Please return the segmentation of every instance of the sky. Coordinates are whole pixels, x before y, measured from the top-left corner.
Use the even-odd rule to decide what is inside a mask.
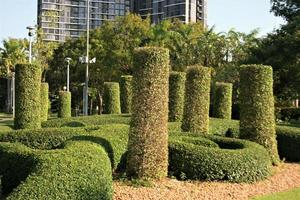
[[[233,28],[238,31],[249,33],[252,29],[259,28],[260,30],[260,35],[266,35],[266,33],[270,32],[275,28],[279,28],[284,22],[280,17],[276,17],[271,13],[269,12],[270,8],[270,0],[208,0],[208,24],[210,27],[214,25],[217,32],[225,32]],[[0,0],[0,41],[9,37],[18,38],[23,38],[27,37],[27,32],[26,27],[35,24],[37,21],[37,0]]]

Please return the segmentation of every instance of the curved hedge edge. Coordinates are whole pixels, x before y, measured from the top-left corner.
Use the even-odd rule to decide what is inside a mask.
[[[34,172],[27,176],[27,177],[13,192],[8,195],[7,200],[17,200],[30,199],[34,200],[47,199],[51,200],[58,199],[65,199],[84,200],[99,199],[108,200],[112,199],[112,174],[110,162],[106,152],[102,147],[94,143],[88,142],[69,141],[65,147],[65,149],[48,151],[32,150],[32,154],[38,157]],[[15,152],[19,152],[18,149],[20,144],[9,144]],[[1,167],[5,167],[5,162],[1,163]],[[13,152],[11,151],[6,152],[7,156]],[[11,170],[16,166],[10,166]],[[0,143],[1,148],[4,143]],[[23,173],[21,169],[18,173]],[[21,145],[22,148],[27,148]]]
[[[61,118],[67,118],[71,117],[71,92],[65,91],[60,91],[59,94],[59,104],[58,117]]]
[[[253,182],[264,179],[270,175],[271,168],[272,164],[268,152],[261,146],[252,142],[236,139],[212,136],[207,136],[206,139],[210,139],[222,148],[214,148],[196,145],[185,141],[174,140],[169,143],[170,160],[169,165],[169,169],[172,175],[174,175],[179,178],[207,180],[211,181],[214,180],[224,180],[232,182]],[[196,141],[198,138],[194,138]],[[201,137],[199,140],[203,140]]]
[[[216,82],[214,86],[214,93],[213,100],[214,104],[213,109],[213,117],[218,118],[227,119],[231,119],[232,111],[232,94],[233,84],[230,83]]]
[[[300,129],[298,128],[289,127],[281,126],[277,126],[276,131],[277,135],[278,149],[280,157],[283,158],[287,159],[289,161],[299,162],[300,160]]]

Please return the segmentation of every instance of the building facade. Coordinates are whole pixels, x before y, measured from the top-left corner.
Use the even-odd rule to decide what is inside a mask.
[[[148,15],[153,23],[157,23],[163,20],[168,19],[173,20],[171,19],[176,18],[185,23],[201,21],[206,25],[207,11],[206,13],[207,4],[207,0],[133,0],[131,3],[131,11],[140,14],[145,19]]]
[[[104,21],[113,20],[118,16],[123,16],[130,11],[138,14],[145,19],[148,15],[154,24],[163,20],[176,18],[185,23],[201,21],[206,24],[206,0],[90,0],[90,28],[93,29],[102,25]],[[43,31],[46,41],[65,41],[68,37],[75,38],[86,32],[87,26],[87,0],[38,0],[38,25]]]
[[[65,41],[67,37],[75,38],[79,37],[82,33],[86,32],[87,26],[87,0],[38,0],[38,26],[42,29],[45,36],[45,41]],[[101,26],[104,21],[110,20],[114,20],[118,16],[122,16],[129,12],[130,0],[90,0],[90,28],[93,29]]]

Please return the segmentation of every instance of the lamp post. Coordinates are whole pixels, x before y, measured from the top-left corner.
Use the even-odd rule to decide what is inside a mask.
[[[29,43],[29,63],[33,62],[32,61],[32,38],[34,34],[35,27],[33,26],[29,26],[25,28],[28,29]]]
[[[69,68],[70,62],[72,59],[68,57],[65,59],[67,63],[67,90],[69,93],[70,89],[69,85],[70,83],[70,76],[69,78],[70,69]]]

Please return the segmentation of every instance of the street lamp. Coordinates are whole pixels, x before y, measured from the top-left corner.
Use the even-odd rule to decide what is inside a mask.
[[[79,60],[80,63],[85,64],[87,65],[86,70],[86,74],[84,86],[83,93],[83,113],[84,115],[88,115],[88,83],[89,79],[88,72],[88,68],[89,64],[92,64],[96,62],[96,58],[94,58],[90,60],[89,61],[88,57],[84,56],[85,57],[80,57]]]
[[[69,84],[70,84],[69,73],[70,70],[69,69],[70,61],[72,61],[72,59],[68,57],[64,60],[67,62],[67,91],[69,92],[70,89]]]
[[[33,26],[29,26],[25,28],[28,29],[29,43],[29,63],[33,62],[32,61],[32,38],[34,34],[35,27]]]

